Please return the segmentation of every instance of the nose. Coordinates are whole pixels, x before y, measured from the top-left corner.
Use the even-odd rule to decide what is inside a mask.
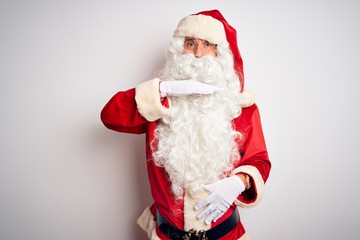
[[[195,57],[200,58],[203,56],[204,56],[205,53],[203,48],[199,45],[197,45],[194,52]]]

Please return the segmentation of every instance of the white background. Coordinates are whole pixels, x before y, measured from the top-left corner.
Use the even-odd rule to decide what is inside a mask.
[[[125,90],[152,78],[155,72],[163,63],[163,56],[177,24],[182,17],[199,11],[217,8],[238,31],[238,42],[244,60],[246,87],[255,93],[260,110],[269,153],[273,166],[263,201],[255,208],[242,211],[244,224],[255,240],[347,239],[355,240],[360,238],[358,227],[360,220],[358,176],[360,140],[359,74],[360,64],[360,4],[356,0],[300,1],[255,1],[167,1],[163,0],[147,1],[70,0],[66,1],[19,1],[1,0],[0,5],[0,233],[0,240],[94,240],[145,239],[145,235],[136,224],[136,219],[151,202],[146,173],[143,135],[129,135],[106,130],[99,118],[101,109],[113,94],[120,90]]]

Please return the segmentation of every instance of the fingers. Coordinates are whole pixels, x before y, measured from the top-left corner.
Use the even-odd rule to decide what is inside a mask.
[[[208,197],[197,203],[194,207],[195,211],[197,211],[206,206],[209,205],[210,201],[210,197],[211,195],[208,196]]]
[[[197,216],[198,219],[202,219],[202,218],[206,217],[205,222],[207,224],[209,224],[218,220],[225,212],[225,208],[222,207],[217,198],[218,196],[214,191],[215,185],[213,184],[207,184],[209,185],[204,185],[204,189],[205,189],[211,193],[211,194],[199,202],[194,206],[194,210],[197,211],[203,208],[204,208]]]
[[[194,206],[194,210],[197,211],[213,202],[214,198],[214,194],[212,194],[207,188],[208,186],[209,185],[204,185],[204,189],[206,189],[211,193],[211,194],[209,195],[205,198],[199,202]]]
[[[225,213],[219,209],[216,209],[212,212],[211,212],[209,216],[205,219],[205,223],[208,224],[212,223],[210,222],[215,222]]]
[[[194,94],[211,94],[220,90],[220,88],[219,87],[200,82],[191,79],[189,80],[165,81],[161,81],[160,83],[159,90],[161,94],[161,96],[186,96]]]
[[[200,219],[204,218],[205,216],[209,215],[215,210],[217,209],[213,206],[215,205],[209,204],[206,208],[197,215],[197,218]]]
[[[224,215],[225,211],[221,211],[223,210],[218,209],[216,215],[214,215],[213,222],[215,222],[219,219]]]
[[[209,204],[201,213],[197,215],[197,218],[200,219],[205,218],[203,217],[207,216],[204,223],[209,224],[212,222],[216,222],[224,213],[225,212],[217,208],[212,204]]]
[[[207,84],[206,83],[198,82],[193,82],[192,85],[193,90],[192,90],[194,94],[211,94],[220,90],[220,88],[216,86]]]

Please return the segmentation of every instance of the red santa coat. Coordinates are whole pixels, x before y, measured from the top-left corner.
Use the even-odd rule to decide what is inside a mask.
[[[233,120],[233,127],[242,134],[243,139],[239,147],[241,154],[241,158],[230,175],[233,175],[241,172],[250,176],[251,188],[243,192],[225,214],[216,223],[212,223],[211,226],[204,224],[203,220],[196,219],[196,213],[193,209],[194,204],[199,200],[192,199],[186,192],[183,200],[176,200],[171,191],[171,184],[168,179],[165,169],[155,165],[153,158],[153,153],[150,145],[154,139],[154,134],[159,118],[165,114],[168,106],[168,102],[166,98],[160,102],[160,97],[158,93],[158,80],[155,79],[139,85],[137,88],[119,92],[112,97],[102,110],[101,115],[101,120],[107,128],[120,132],[138,134],[146,133],[146,152],[148,175],[152,196],[154,203],[151,207],[146,209],[138,221],[139,225],[148,233],[149,238],[154,239],[169,239],[161,233],[156,225],[156,216],[155,212],[156,208],[167,221],[178,228],[188,230],[192,228],[199,230],[207,230],[223,222],[234,210],[237,206],[246,207],[251,207],[257,204],[260,200],[263,193],[264,185],[269,175],[271,164],[269,160],[262,130],[258,107],[254,104],[242,109],[241,115]],[[246,239],[246,233],[240,221],[238,226],[226,236],[220,239]]]

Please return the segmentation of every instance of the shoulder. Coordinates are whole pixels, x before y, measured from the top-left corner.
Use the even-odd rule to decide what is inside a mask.
[[[241,114],[232,121],[237,122],[243,122],[250,121],[254,114],[258,114],[259,111],[257,106],[256,104],[252,104],[251,106],[244,108],[242,108]]]

